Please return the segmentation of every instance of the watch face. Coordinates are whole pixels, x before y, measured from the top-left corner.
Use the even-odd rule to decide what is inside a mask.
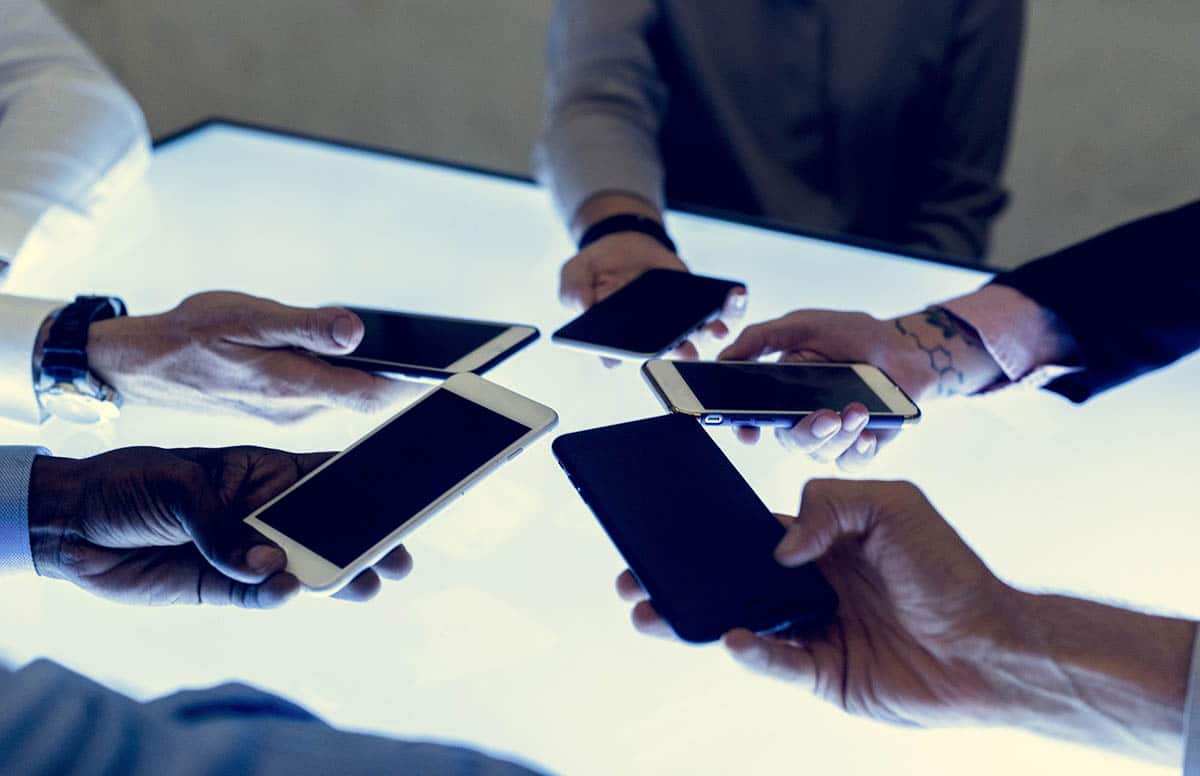
[[[41,394],[40,401],[44,410],[54,417],[70,422],[82,424],[92,424],[117,418],[121,411],[115,403],[84,395],[73,390],[62,390],[57,388]]]

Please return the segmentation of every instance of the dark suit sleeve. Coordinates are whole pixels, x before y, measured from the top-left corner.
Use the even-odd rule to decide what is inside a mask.
[[[1150,371],[1163,367],[1200,348],[1200,202],[1137,221],[996,277],[993,282],[1013,288],[1057,315],[1076,341],[1083,371],[1056,380],[1046,387],[1080,403],[1097,394]]]

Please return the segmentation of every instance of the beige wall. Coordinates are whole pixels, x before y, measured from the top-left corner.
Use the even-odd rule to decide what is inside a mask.
[[[208,115],[223,114],[509,170],[527,172],[530,147],[538,125],[543,36],[551,0],[49,0],[81,32],[141,100],[157,135]],[[1009,178],[1015,202],[998,230],[994,254],[998,263],[1013,264],[1117,222],[1200,194],[1200,3],[1192,0],[1032,0],[1026,64]]]

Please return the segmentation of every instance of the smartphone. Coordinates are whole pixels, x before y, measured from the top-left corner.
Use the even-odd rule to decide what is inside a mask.
[[[813,564],[788,569],[777,563],[772,553],[785,531],[701,426],[683,415],[671,415],[563,435],[552,446],[558,461],[650,597],[652,604],[682,640],[698,643],[714,641],[732,628],[743,627],[762,633],[778,632],[827,623],[837,610],[837,595]]]
[[[363,340],[352,354],[337,357],[321,356],[326,362],[383,374],[444,379],[454,374],[466,372],[482,374],[540,337],[538,329],[532,326],[354,307],[345,307],[362,318],[365,328]]]
[[[552,342],[621,358],[652,358],[670,351],[684,342],[691,333],[721,313],[732,290],[746,285],[738,281],[718,279],[668,269],[650,269],[555,332]]]
[[[556,423],[558,417],[551,409],[469,373],[456,375],[248,516],[245,521],[284,550],[288,559],[287,569],[310,591],[335,592],[394,548],[413,530],[476,482],[512,458]]]
[[[670,411],[697,418],[707,425],[738,425],[789,426],[822,409],[839,411],[850,402],[862,402],[871,414],[866,428],[896,428],[919,421],[920,410],[901,388],[876,367],[867,364],[728,362],[695,362],[652,360],[643,364],[642,373],[653,391]]]

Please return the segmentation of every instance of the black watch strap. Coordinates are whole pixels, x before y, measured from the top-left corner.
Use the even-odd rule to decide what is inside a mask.
[[[60,311],[50,329],[43,347],[40,373],[43,378],[49,378],[53,381],[68,383],[87,376],[89,367],[86,349],[89,327],[94,322],[127,315],[126,306],[121,299],[114,297],[80,296]]]
[[[644,216],[632,214],[619,214],[602,219],[587,229],[578,242],[578,249],[581,251],[602,238],[618,232],[636,232],[653,238],[673,253],[678,253],[677,248],[662,224],[655,220]]]

